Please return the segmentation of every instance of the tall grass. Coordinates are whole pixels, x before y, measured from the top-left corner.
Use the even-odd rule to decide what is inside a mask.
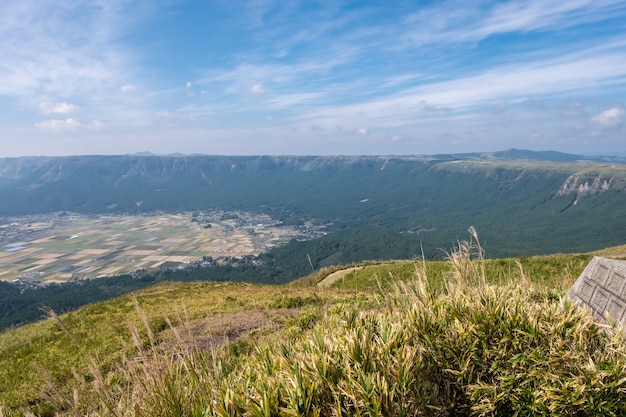
[[[457,241],[457,245],[450,251],[444,251],[451,267],[448,273],[449,278],[448,284],[455,288],[468,285],[474,286],[481,285],[485,285],[487,281],[485,270],[485,255],[484,250],[480,244],[477,231],[473,226],[468,229],[470,235],[470,239],[466,241]]]
[[[363,303],[350,296],[331,306],[314,297],[280,296],[267,305],[276,308],[301,308],[299,313],[282,321],[282,331],[255,331],[219,348],[201,348],[185,325],[186,317],[178,316],[175,324],[164,319],[174,342],[164,345],[152,331],[155,326],[136,301],[134,305],[138,319],[129,328],[136,351],[120,367],[105,373],[96,359],[90,360],[91,378],[77,377],[75,394],[61,399],[56,410],[60,415],[129,416],[498,416],[558,415],[563,416],[623,415],[626,402],[626,338],[621,328],[596,323],[588,313],[559,298],[555,290],[528,276],[520,261],[511,273],[516,278],[492,277],[475,229],[470,229],[470,241],[459,242],[448,255],[448,267],[435,275],[427,262],[415,262],[413,279],[380,287],[379,303]]]
[[[427,275],[425,266],[418,264],[413,281],[397,284],[376,310],[361,311],[347,302],[323,310],[323,318],[309,331],[310,322],[302,320],[302,332],[284,333],[281,343],[276,338],[247,340],[249,349],[237,350],[227,347],[211,352],[196,349],[180,336],[176,355],[165,354],[150,346],[143,350],[134,372],[129,372],[128,391],[114,407],[95,407],[89,411],[95,415],[170,416],[426,416],[623,415],[626,402],[626,339],[621,329],[598,324],[588,314],[529,281],[489,284],[477,235],[472,234],[472,241],[460,243],[449,257],[452,265],[446,285]]]

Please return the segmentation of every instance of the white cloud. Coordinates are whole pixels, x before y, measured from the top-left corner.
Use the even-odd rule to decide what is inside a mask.
[[[103,123],[97,120],[93,120],[91,123],[86,126],[88,129],[93,130],[102,130],[106,128],[106,125]]]
[[[560,93],[585,89],[591,84],[598,86],[619,83],[626,74],[626,55],[622,52],[584,57],[579,55],[567,56],[548,61],[539,61],[524,65],[505,66],[489,70],[479,75],[431,84],[413,90],[413,94],[422,94],[426,102],[455,107],[472,105],[485,100],[512,99],[522,100],[531,95]]]
[[[72,118],[69,118],[64,120],[54,119],[47,120],[42,122],[35,123],[35,127],[39,128],[39,129],[57,132],[68,131],[74,131],[78,130],[81,126],[80,122]]]
[[[207,71],[204,77],[198,80],[198,84],[205,85],[213,85],[213,90],[221,90],[229,94],[239,95],[243,93],[261,95],[267,92],[267,86],[289,87],[290,91],[280,94],[280,90],[272,88],[272,105],[276,107],[289,107],[294,103],[299,104],[303,102],[308,102],[322,96],[317,90],[327,88],[326,82],[336,76],[333,72],[337,67],[349,63],[355,54],[351,51],[342,51],[329,59],[327,55],[308,57],[300,61],[288,63],[256,64],[240,64],[235,67]],[[266,84],[258,83],[251,86],[249,80],[265,80]],[[324,82],[318,81],[323,74],[331,77]],[[273,97],[278,91],[279,97]],[[332,86],[335,91],[336,86]]]
[[[152,25],[141,25],[150,14],[135,13],[144,6],[186,13],[176,2],[147,0],[74,0],[70,3],[51,0],[0,1],[0,98],[3,109],[15,105],[17,113],[25,107],[42,114],[36,127],[53,131],[85,131],[105,128],[98,118],[115,127],[116,134],[130,127],[129,133],[150,140],[167,129],[214,129],[232,127],[254,129],[270,126],[267,137],[282,138],[290,128],[304,136],[317,138],[323,134],[312,132],[310,126],[323,126],[324,134],[356,143],[359,135],[385,138],[381,142],[362,137],[360,141],[396,143],[397,148],[414,140],[417,131],[425,143],[435,131],[461,129],[457,123],[476,126],[476,137],[488,136],[496,115],[511,114],[498,120],[503,124],[509,122],[513,130],[526,123],[518,137],[528,138],[528,126],[536,127],[538,120],[568,129],[574,122],[607,135],[620,133],[603,129],[623,124],[625,107],[597,107],[599,103],[614,103],[604,93],[620,94],[626,79],[626,38],[618,30],[626,11],[625,0],[534,0],[406,2],[390,8],[370,4],[349,9],[343,3],[325,2],[310,13],[303,13],[304,3],[254,0],[265,5],[256,26],[233,24],[220,29],[245,31],[246,44],[234,42],[225,49],[215,50],[223,59],[204,59],[200,50],[191,64],[173,75],[167,70],[168,42],[151,49],[132,41],[136,36],[126,36],[130,30],[140,30],[150,37]],[[227,2],[208,2],[225,5],[215,9],[214,18],[239,24],[250,7],[225,6]],[[559,107],[564,101],[586,103],[581,109]],[[547,142],[555,132],[547,128],[543,130]],[[280,140],[260,142],[269,149]],[[235,15],[220,15],[224,11],[236,11]],[[577,120],[565,118],[566,114],[578,116]],[[276,118],[267,124],[266,114]],[[15,117],[15,123],[24,123],[23,118]],[[602,27],[602,31],[588,31],[593,27]],[[522,106],[536,113],[519,111]],[[199,147],[211,140],[198,140]]]
[[[277,109],[287,109],[292,108],[295,106],[305,105],[311,103],[319,102],[322,98],[324,94],[316,93],[282,93],[284,94],[276,93],[271,99],[267,100],[267,106]]]
[[[615,128],[619,127],[623,124],[624,120],[625,113],[623,109],[618,107],[613,107],[601,113],[592,118],[592,119],[595,124],[602,128]]]
[[[265,94],[265,90],[262,84],[254,84],[250,89],[250,93],[252,93],[254,95],[261,95]]]
[[[120,76],[126,76],[129,66],[134,60],[128,49],[118,42],[120,36],[135,26],[140,17],[149,16],[145,2],[76,0],[70,3],[50,0],[0,2],[0,25],[2,32],[0,39],[0,94],[21,96],[40,93],[61,95],[67,97],[77,94],[92,94],[99,92],[110,91]]]
[[[68,118],[64,120],[56,119],[52,119],[36,123],[35,122],[35,127],[44,130],[55,132],[74,131],[78,131],[79,129],[96,130],[102,130],[106,127],[105,124],[98,120],[94,120],[87,124],[82,123],[74,118]]]
[[[192,82],[188,81],[185,87],[187,96],[192,97],[196,96],[195,95],[195,94],[192,88],[193,88],[193,86]]]
[[[174,122],[187,121],[193,120],[196,118],[203,118],[209,116],[214,113],[213,107],[209,106],[188,105],[177,109],[173,111],[162,110],[154,112],[157,118]]]
[[[366,115],[370,124],[374,123],[381,127],[397,127],[415,124],[417,120],[457,120],[461,118],[474,117],[472,112],[481,106],[492,106],[498,102],[521,103],[531,97],[586,91],[590,85],[599,88],[620,85],[626,77],[626,54],[622,51],[600,51],[593,49],[586,49],[576,53],[547,60],[531,61],[525,64],[505,65],[488,69],[480,73],[450,80],[425,83],[390,95],[377,97],[359,102],[313,108],[309,112],[300,114],[299,119],[324,125],[343,124],[355,119],[356,115]],[[433,112],[423,111],[427,102],[429,107],[446,108],[446,112]]]
[[[141,72],[139,55],[132,44],[123,38],[140,23],[151,16],[152,1],[102,0],[74,0],[70,2],[50,0],[25,0],[21,1],[0,1],[0,100],[15,103],[14,114],[26,107],[44,115],[37,123],[31,122],[26,125],[49,131],[99,130],[104,128],[104,124],[96,119],[104,120],[119,127],[141,125],[149,116],[136,117],[150,107],[149,98],[129,94],[137,87],[131,83]],[[12,124],[16,127],[23,128],[24,119],[16,117]]]
[[[129,93],[133,92],[137,90],[137,86],[132,84],[127,84],[120,87],[120,91],[123,93]]]
[[[414,28],[407,37],[414,44],[421,45],[439,43],[474,42],[499,34],[515,32],[530,32],[568,28],[579,24],[590,23],[624,14],[624,2],[620,0],[522,0],[503,2],[458,2],[453,0],[437,2],[431,8],[424,8],[407,18],[406,22]]]
[[[54,103],[44,102],[39,105],[39,110],[44,114],[67,114],[71,113],[77,109],[75,105],[63,102],[61,103]]]

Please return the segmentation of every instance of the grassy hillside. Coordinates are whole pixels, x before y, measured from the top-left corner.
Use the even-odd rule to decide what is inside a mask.
[[[474,243],[462,242],[451,252],[449,261],[407,261],[359,264],[328,287],[317,285],[340,268],[323,270],[299,281],[280,286],[214,283],[162,283],[115,299],[85,307],[65,315],[27,325],[0,333],[0,415],[20,415],[29,411],[39,415],[298,415],[446,415],[453,410],[456,415],[527,415],[535,413],[570,415],[617,415],[626,400],[626,346],[619,333],[595,324],[585,313],[561,303],[560,299],[591,259],[591,254],[481,260],[481,248]],[[618,258],[626,257],[625,246],[604,252]]]

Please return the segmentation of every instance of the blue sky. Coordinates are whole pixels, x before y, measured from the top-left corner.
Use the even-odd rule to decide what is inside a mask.
[[[489,151],[517,148],[591,154],[626,152],[626,1],[606,0],[423,1],[261,0],[6,0],[0,3],[0,157],[30,155],[120,154],[149,151],[154,153],[364,155],[426,154]]]

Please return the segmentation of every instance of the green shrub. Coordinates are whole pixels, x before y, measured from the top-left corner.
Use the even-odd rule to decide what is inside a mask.
[[[319,308],[313,307],[303,308],[295,317],[288,318],[285,322],[285,332],[287,336],[292,338],[301,335],[303,331],[307,330],[313,327],[316,323],[320,317],[320,312]]]

